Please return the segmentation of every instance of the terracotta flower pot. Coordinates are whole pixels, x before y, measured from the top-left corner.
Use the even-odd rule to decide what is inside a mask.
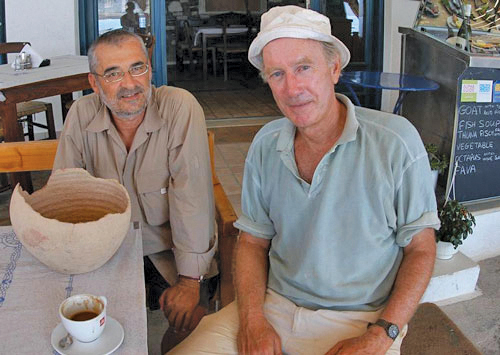
[[[67,274],[77,274],[93,271],[107,262],[115,253],[120,246],[129,228],[131,211],[130,200],[126,189],[115,180],[95,178],[83,169],[62,169],[54,172],[44,187],[30,195],[17,185],[13,192],[10,205],[10,217],[14,231],[25,248],[41,262],[53,270]]]
[[[453,244],[449,242],[446,242],[440,241],[437,243],[436,256],[437,258],[441,260],[447,260],[452,258],[458,251],[458,249],[455,249]]]

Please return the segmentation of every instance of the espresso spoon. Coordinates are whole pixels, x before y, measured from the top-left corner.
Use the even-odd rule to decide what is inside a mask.
[[[68,333],[64,337],[60,339],[59,344],[59,346],[63,349],[65,349],[69,347],[73,342],[72,336]]]

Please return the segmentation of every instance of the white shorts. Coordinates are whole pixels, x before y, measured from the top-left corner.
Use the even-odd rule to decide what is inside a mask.
[[[353,311],[311,310],[297,306],[286,298],[269,289],[268,288],[264,306],[265,316],[280,336],[283,354],[324,354],[341,340],[362,335],[366,332],[368,322],[376,322],[382,310],[369,312]],[[170,352],[170,354],[238,354],[236,340],[239,324],[236,301],[214,314],[204,317],[192,334]],[[396,339],[387,354],[400,354],[401,343],[407,331],[406,325]]]

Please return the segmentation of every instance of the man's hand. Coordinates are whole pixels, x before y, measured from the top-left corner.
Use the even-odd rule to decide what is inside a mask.
[[[259,355],[261,354],[265,355],[270,354],[282,354],[281,349],[281,341],[279,336],[270,323],[261,315],[251,321],[244,322],[240,322],[240,326],[237,338],[238,350],[239,354],[255,354]]]
[[[187,330],[187,329],[191,330],[193,313],[199,302],[200,285],[198,281],[183,278],[179,278],[179,282],[174,286],[166,289],[161,296],[159,300],[160,306],[170,324],[178,331]]]
[[[370,326],[366,333],[358,337],[346,339],[339,342],[325,354],[330,355],[338,354],[342,355],[347,354],[363,354],[378,355],[376,354],[384,355],[391,346],[393,342],[393,340],[389,338],[385,332],[385,330],[377,326]]]

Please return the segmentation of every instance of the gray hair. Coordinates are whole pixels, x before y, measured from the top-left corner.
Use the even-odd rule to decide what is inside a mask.
[[[340,55],[335,45],[329,42],[319,41],[321,43],[323,50],[323,52],[327,61],[327,62],[330,67],[336,63],[340,60]],[[262,70],[260,70],[259,74],[261,78],[264,82],[268,82],[264,71],[265,67],[263,66]]]
[[[91,73],[95,73],[98,65],[98,61],[96,55],[96,48],[101,44],[118,45],[125,41],[133,38],[140,42],[143,52],[148,59],[148,52],[144,43],[141,37],[134,33],[129,32],[122,29],[117,29],[105,33],[99,37],[92,44],[89,48],[88,53],[88,59],[90,71]]]

